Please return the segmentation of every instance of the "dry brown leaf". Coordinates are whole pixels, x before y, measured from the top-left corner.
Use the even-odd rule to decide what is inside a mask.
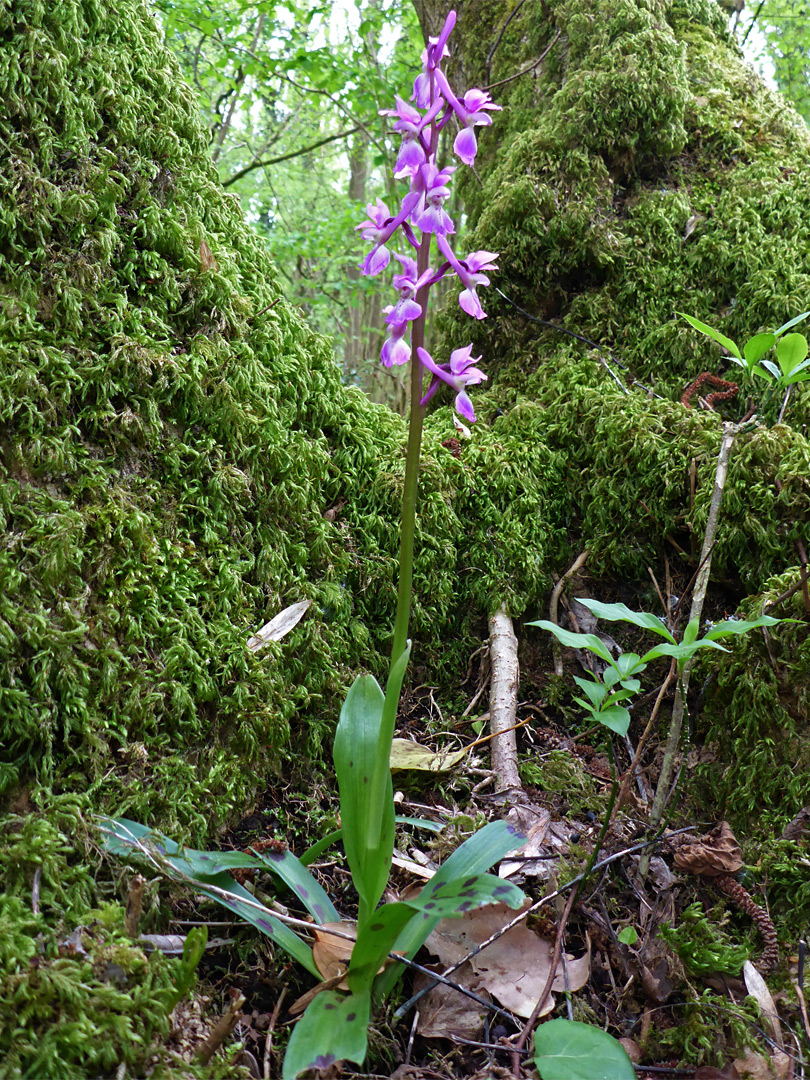
[[[749,995],[755,998],[760,1009],[763,1026],[776,1044],[781,1050],[784,1045],[782,1031],[775,1003],[771,994],[762,976],[756,967],[750,961],[746,961],[743,966],[743,978]]]
[[[458,1037],[468,1039],[477,1039],[481,1033],[486,1009],[475,1001],[444,984],[440,983],[430,989],[419,1004],[419,1015],[416,1031],[425,1038],[447,1038]],[[470,964],[466,963],[452,975],[452,981],[486,998],[486,992],[479,987],[477,977]],[[414,980],[414,991],[418,992],[428,983],[428,977],[418,972]]]
[[[621,1038],[619,1041],[633,1064],[639,1064],[641,1057],[641,1050],[637,1043],[632,1038]]]
[[[735,875],[742,865],[741,849],[728,823],[723,821],[708,833],[703,836],[678,844],[674,857],[675,867],[693,874],[701,874],[706,876]]]
[[[776,1051],[771,1058],[748,1049],[743,1056],[734,1060],[734,1065],[743,1080],[775,1080],[785,1080],[789,1075],[790,1059],[786,1054]]]
[[[389,763],[392,771],[402,771],[407,770],[431,772],[442,772],[450,769],[461,762],[468,753],[469,747],[453,751],[435,751],[419,743],[407,739],[393,738]]]
[[[260,629],[255,636],[248,639],[247,646],[251,651],[256,652],[269,642],[280,640],[296,626],[311,604],[311,600],[304,600],[288,606]]]
[[[516,883],[527,877],[540,877],[544,879],[551,875],[553,860],[547,860],[540,857],[550,853],[547,841],[550,823],[550,813],[546,810],[540,810],[532,823],[527,828],[525,823],[517,823],[527,835],[527,841],[521,848],[507,853],[499,864],[498,873],[501,878],[510,878]]]
[[[518,1015],[529,1017],[545,985],[551,963],[553,943],[539,936],[520,923],[469,961],[481,987],[489,991],[502,1005]],[[459,918],[443,919],[426,941],[426,946],[446,964],[456,963],[515,917],[515,912],[504,905],[498,904],[479,908]],[[578,958],[566,955],[568,987],[573,993],[587,984],[590,972],[590,959],[587,954]],[[551,989],[560,992],[565,989],[565,973],[559,964]],[[543,1015],[554,1008],[553,998],[549,996]]]
[[[324,980],[331,980],[338,976],[343,976],[347,970],[357,932],[356,924],[348,921],[323,923],[311,929],[315,939],[312,950],[314,961]],[[341,933],[351,935],[352,941],[328,931],[337,930]],[[338,984],[340,989],[348,989],[347,985]]]
[[[199,253],[201,266],[201,270],[204,272],[211,270],[217,270],[218,266],[217,262],[209,246],[204,239],[200,240]]]

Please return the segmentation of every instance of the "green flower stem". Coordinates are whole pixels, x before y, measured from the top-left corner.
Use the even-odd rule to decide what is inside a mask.
[[[410,382],[410,412],[401,523],[398,595],[391,660],[392,669],[407,646],[412,591],[417,491],[422,433],[426,408],[420,402],[422,395],[422,367],[416,349],[424,344],[425,324],[429,286],[423,286],[415,297],[422,310],[422,315],[413,322]],[[417,278],[428,268],[431,234],[425,234],[417,254]]]

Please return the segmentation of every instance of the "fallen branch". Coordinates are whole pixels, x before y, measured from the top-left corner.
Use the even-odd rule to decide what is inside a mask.
[[[491,762],[499,790],[521,789],[518,767],[515,730],[519,668],[517,652],[517,641],[510,616],[502,604],[499,610],[489,617],[489,649],[491,668],[490,701]]]

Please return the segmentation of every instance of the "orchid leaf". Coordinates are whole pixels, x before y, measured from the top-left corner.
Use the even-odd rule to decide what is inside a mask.
[[[287,851],[276,852],[270,851],[256,854],[257,861],[270,872],[282,880],[298,898],[317,923],[340,921],[341,917],[322,887],[291,852]]]
[[[740,358],[740,353],[736,344],[731,340],[709,326],[693,317],[681,312],[676,312],[684,318],[696,329],[710,337],[724,347],[733,357]]]
[[[778,379],[782,376],[779,367],[771,361],[766,360],[762,360],[761,363],[766,370],[773,378]],[[761,374],[760,369],[755,369],[755,373]],[[763,376],[768,378],[768,375]]]
[[[699,621],[696,617],[688,623],[684,631],[683,636],[682,643],[686,645],[690,645],[694,643],[697,638],[699,630]]]
[[[415,898],[387,904],[376,910],[366,924],[358,930],[357,942],[353,950],[348,973],[348,984],[354,992],[371,983],[391,950],[404,927],[413,919],[423,924],[429,922],[433,925],[437,919],[461,916],[470,911],[490,903],[503,903],[516,909],[525,901],[525,894],[515,885],[490,874],[480,874],[446,881],[430,880]]]
[[[363,905],[368,912],[373,911],[382,895],[389,876],[394,839],[394,813],[393,790],[388,759],[389,747],[385,750],[384,773],[375,784],[375,770],[380,769],[379,746],[385,695],[372,675],[361,675],[355,680],[344,702],[335,736],[333,753],[339,787],[344,847],[355,887]],[[379,787],[382,791],[382,798],[374,799],[372,792]]]
[[[617,1040],[601,1029],[585,1023],[559,1018],[542,1024],[536,1029],[534,1043],[534,1062],[542,1080],[635,1080],[635,1070],[627,1052]]]
[[[431,892],[437,885],[482,874],[508,853],[521,847],[528,838],[513,825],[501,820],[490,822],[468,839],[449,856],[434,876],[420,892],[418,899],[431,900]],[[410,958],[416,953],[440,920],[440,916],[433,915],[428,919],[411,920],[407,923],[394,944],[392,951],[400,952]],[[401,973],[401,965],[388,970],[378,977],[375,986],[376,992],[384,995],[391,989]]]
[[[160,833],[127,819],[102,818],[100,823],[106,850],[129,861],[134,857],[139,861],[145,861],[171,879],[193,887],[229,910],[270,938],[316,977],[320,975],[312,957],[311,949],[287,926],[273,915],[272,911],[258,901],[242,886],[222,870],[212,873],[196,871],[195,867],[215,868],[222,865],[221,855],[231,856],[230,865],[250,858],[254,867],[258,862],[254,857],[233,853],[200,852],[183,848]],[[212,855],[212,861],[199,857]]]
[[[327,849],[342,839],[344,831],[340,828],[330,832],[308,848],[298,859],[302,866],[308,866],[313,862]],[[435,832],[440,832],[444,826],[439,822],[427,819],[396,815],[395,820],[397,824],[405,824]]]
[[[566,630],[547,620],[538,620],[525,625],[536,626],[547,630],[554,634],[562,644],[573,648],[590,650],[608,663],[613,665],[613,658],[599,637],[593,634],[586,634],[576,633]]]
[[[578,598],[577,602],[589,609],[597,618],[612,621],[625,621],[664,637],[669,641],[674,644],[676,640],[659,617],[653,614],[633,611],[621,603],[608,604],[589,599]]]
[[[282,1072],[282,1080],[293,1080],[306,1070],[323,1070],[345,1059],[361,1066],[367,1051],[367,1035],[371,1005],[369,992],[347,995],[328,989],[316,995],[293,1030],[285,1055]]]

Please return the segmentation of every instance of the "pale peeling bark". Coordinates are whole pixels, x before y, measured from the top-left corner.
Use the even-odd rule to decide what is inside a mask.
[[[519,671],[517,651],[517,641],[509,614],[503,605],[489,618],[490,637],[489,641],[491,672],[490,699],[491,764],[497,780],[497,790],[520,788],[515,730]]]

